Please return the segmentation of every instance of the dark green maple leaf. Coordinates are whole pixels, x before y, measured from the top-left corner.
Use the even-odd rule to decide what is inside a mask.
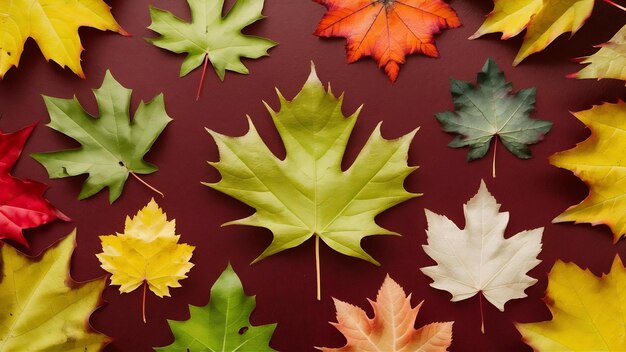
[[[455,148],[469,146],[468,160],[473,160],[481,158],[488,152],[491,140],[494,136],[498,136],[503,145],[518,158],[527,159],[532,156],[528,145],[536,143],[552,128],[552,122],[529,118],[529,115],[534,111],[536,92],[535,88],[525,89],[513,95],[511,83],[506,82],[504,75],[493,59],[488,59],[477,77],[477,85],[468,82],[451,79],[451,92],[454,102],[455,110],[436,114],[436,118],[441,124],[444,131],[458,134],[448,146]],[[494,146],[494,178],[495,174],[495,144]]]
[[[155,46],[177,53],[188,53],[180,69],[181,78],[204,63],[204,68],[198,94],[199,95],[207,63],[210,61],[220,80],[224,79],[226,69],[243,74],[248,74],[248,70],[241,61],[241,57],[256,59],[267,55],[267,51],[277,44],[269,39],[242,34],[241,31],[247,26],[263,18],[262,11],[264,0],[237,0],[226,15],[222,18],[224,0],[188,0],[192,18],[191,22],[187,22],[177,17],[170,12],[153,7],[149,8],[152,22],[148,28],[160,34],[157,38],[147,39]]]
[[[276,323],[257,326],[250,325],[249,318],[256,305],[254,296],[246,296],[240,280],[229,264],[211,288],[210,299],[208,304],[202,307],[190,305],[190,319],[183,321],[167,320],[175,338],[174,342],[166,347],[156,348],[157,351],[223,351],[256,352],[274,351],[268,344],[276,327]]]
[[[79,195],[80,200],[94,195],[105,187],[109,187],[109,199],[111,203],[119,197],[129,173],[140,179],[135,174],[149,174],[155,172],[158,168],[142,159],[171,119],[165,110],[163,94],[159,94],[149,103],[140,102],[131,123],[129,109],[132,90],[125,88],[115,80],[108,70],[101,87],[93,91],[99,108],[100,118],[94,118],[85,111],[76,98],[64,99],[43,96],[51,121],[48,126],[78,141],[83,146],[76,149],[34,154],[31,156],[43,165],[51,178],[60,178],[85,174],[89,174]]]

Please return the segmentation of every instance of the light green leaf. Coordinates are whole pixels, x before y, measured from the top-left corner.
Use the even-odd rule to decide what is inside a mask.
[[[532,119],[528,116],[534,111],[536,93],[535,88],[526,89],[512,95],[512,85],[506,81],[503,73],[492,59],[488,59],[477,78],[477,86],[469,82],[451,79],[451,91],[456,112],[449,111],[436,114],[436,118],[441,124],[444,131],[459,134],[448,146],[455,148],[470,146],[468,160],[481,159],[487,152],[493,137],[497,135],[506,148],[518,158],[526,159],[532,157],[528,145],[536,143],[551,129],[552,123],[548,121]]]
[[[363,259],[378,264],[359,244],[365,236],[396,234],[375,224],[374,217],[386,209],[419,195],[405,191],[403,184],[405,179],[416,167],[407,166],[408,149],[415,131],[395,140],[386,140],[380,134],[380,124],[372,134],[352,165],[344,172],[341,168],[342,158],[360,109],[347,118],[341,112],[342,98],[337,99],[330,90],[325,91],[312,66],[312,71],[303,88],[292,101],[288,101],[279,93],[280,111],[276,112],[266,105],[286,148],[287,158],[279,160],[265,145],[250,120],[248,133],[240,137],[229,137],[209,130],[219,147],[220,161],[212,164],[220,172],[222,180],[207,185],[240,200],[257,210],[252,216],[228,223],[264,227],[272,231],[274,237],[272,243],[255,261],[296,246],[314,236],[317,243],[320,239],[333,249],[343,254]]]
[[[248,318],[257,305],[254,296],[246,296],[240,280],[229,264],[211,288],[210,301],[206,306],[201,307],[190,305],[190,320],[180,321],[167,320],[176,340],[171,345],[155,349],[159,351],[183,352],[192,351],[223,351],[254,352],[275,351],[269,347],[269,342],[277,324],[269,324],[258,326],[251,325]]]
[[[0,345],[0,351],[7,352],[41,351],[52,352],[98,352],[108,340],[107,336],[90,329],[88,325],[89,316],[98,307],[105,282],[103,278],[83,283],[75,283],[71,278],[69,272],[69,264],[75,244],[76,232],[73,232],[50,248],[39,258],[35,260],[27,257],[8,245],[2,246],[1,253],[2,280],[0,284]]]
[[[182,77],[201,65],[206,58],[210,61],[220,79],[224,80],[225,70],[248,74],[248,70],[239,59],[242,57],[255,59],[267,55],[267,51],[277,44],[272,41],[264,38],[242,34],[241,31],[247,26],[263,18],[261,12],[264,4],[264,0],[237,0],[226,16],[222,17],[224,0],[187,0],[191,10],[192,19],[191,23],[186,22],[167,11],[153,7],[149,8],[152,22],[148,28],[160,34],[157,38],[147,39],[156,46],[177,53],[188,53],[179,72]]]
[[[108,70],[101,88],[94,91],[101,116],[97,119],[85,112],[75,97],[71,99],[62,99],[44,96],[45,101],[51,120],[48,126],[74,139],[83,145],[80,148],[46,153],[36,153],[31,156],[45,167],[51,178],[60,178],[85,174],[89,174],[79,195],[79,200],[89,197],[109,186],[109,199],[111,203],[119,197],[129,173],[140,174],[154,173],[158,168],[142,159],[171,119],[165,111],[163,96],[161,93],[148,103],[140,102],[131,123],[129,109],[132,90],[124,88],[113,77]]]

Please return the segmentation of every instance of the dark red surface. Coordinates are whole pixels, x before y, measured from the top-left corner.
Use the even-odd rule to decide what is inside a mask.
[[[227,74],[223,84],[209,71],[200,102],[194,102],[200,70],[178,79],[182,57],[152,46],[143,39],[155,35],[145,28],[150,24],[148,5],[153,4],[189,19],[186,1],[109,0],[117,20],[133,37],[89,29],[79,30],[86,50],[82,57],[87,80],[83,80],[51,63],[47,63],[33,41],[29,40],[18,69],[12,69],[0,83],[0,130],[13,132],[35,121],[49,122],[41,94],[68,98],[75,94],[94,115],[97,110],[90,89],[99,87],[107,68],[124,85],[134,89],[133,110],[140,99],[147,100],[164,91],[166,107],[173,120],[146,157],[161,168],[144,179],[163,191],[167,197],[157,200],[171,218],[175,218],[182,240],[197,247],[192,260],[196,264],[180,287],[172,290],[172,298],[159,299],[150,293],[147,303],[148,324],[141,323],[141,291],[121,295],[116,287],[107,287],[102,297],[108,302],[90,318],[95,328],[115,338],[105,351],[146,351],[173,341],[166,319],[188,319],[187,304],[206,305],[211,285],[230,260],[243,281],[247,293],[257,295],[257,307],[251,319],[254,324],[279,323],[270,346],[281,351],[312,351],[314,346],[341,346],[345,339],[327,322],[336,320],[331,296],[367,308],[366,297],[374,298],[387,272],[413,295],[413,304],[425,299],[417,324],[455,320],[452,351],[528,351],[512,323],[548,320],[551,315],[541,300],[547,283],[547,273],[556,259],[572,261],[599,274],[608,270],[616,252],[626,256],[626,241],[613,245],[608,227],[550,223],[563,209],[584,199],[587,191],[583,183],[570,173],[549,165],[547,156],[571,147],[589,134],[568,111],[581,111],[601,102],[625,98],[624,82],[565,79],[565,75],[582,67],[569,59],[594,53],[593,45],[606,41],[625,23],[624,13],[598,1],[589,22],[570,40],[563,35],[544,52],[534,55],[515,68],[510,65],[521,42],[521,37],[502,42],[496,34],[474,41],[467,40],[493,6],[490,1],[451,1],[465,26],[446,31],[436,37],[441,59],[410,56],[394,86],[369,58],[350,65],[345,62],[344,39],[320,39],[311,35],[325,8],[307,0],[268,0],[264,12],[268,18],[252,26],[247,32],[268,37],[280,43],[265,59],[245,61],[251,75]],[[409,163],[421,167],[406,181],[406,189],[425,194],[391,209],[377,218],[381,225],[401,233],[403,237],[375,237],[364,240],[364,248],[383,264],[379,267],[334,252],[324,245],[321,250],[323,301],[315,301],[314,245],[312,241],[249,266],[271,240],[268,230],[248,227],[220,227],[221,223],[249,215],[252,209],[199,183],[218,179],[219,175],[205,162],[218,160],[217,147],[203,127],[234,136],[246,133],[248,113],[271,149],[281,156],[285,152],[261,100],[277,108],[276,86],[289,98],[295,95],[308,75],[310,59],[314,61],[322,81],[331,83],[335,92],[345,91],[345,114],[365,104],[346,153],[345,166],[350,164],[379,120],[385,137],[395,138],[421,126],[410,150]],[[540,281],[527,290],[528,298],[510,301],[503,314],[491,305],[485,305],[486,335],[481,334],[477,297],[461,302],[449,302],[450,294],[429,287],[430,280],[418,268],[435,264],[420,248],[426,242],[424,208],[443,214],[463,226],[462,204],[476,193],[481,177],[511,217],[507,236],[524,229],[545,226],[541,264],[529,273]],[[453,108],[448,86],[449,77],[472,81],[487,58],[493,56],[517,89],[538,87],[536,117],[553,121],[555,125],[544,141],[532,148],[534,158],[523,162],[500,148],[497,159],[498,178],[491,178],[491,157],[467,164],[467,152],[446,147],[452,137],[442,132],[433,114]],[[14,172],[15,176],[50,183],[47,199],[75,221],[68,223],[59,221],[25,232],[35,255],[77,226],[79,244],[73,258],[72,275],[79,281],[105,276],[94,254],[101,250],[98,236],[123,230],[124,217],[143,207],[154,194],[135,180],[129,179],[120,200],[109,206],[106,191],[84,201],[76,200],[84,177],[48,180],[45,170],[27,154],[76,146],[74,142],[40,123],[33,134]]]

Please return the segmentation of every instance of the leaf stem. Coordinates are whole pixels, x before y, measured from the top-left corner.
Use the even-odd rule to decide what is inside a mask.
[[[498,139],[497,135],[494,139],[493,162],[492,160],[492,177],[495,178],[496,178],[496,159],[497,151]]]
[[[478,292],[479,298],[480,313],[481,321],[481,330],[482,334],[485,334],[484,318],[483,307],[483,296],[482,291],[480,291]]]
[[[209,60],[208,53],[206,53],[205,56],[203,68],[199,85],[197,92],[196,101],[198,101],[199,100],[202,89],[208,63],[208,58]]]
[[[321,302],[321,282],[320,265],[319,244],[320,238],[319,240],[319,235],[315,234],[315,252],[316,268],[316,272],[317,294],[317,300]]]
[[[626,11],[626,7],[625,7],[614,2],[610,0],[604,0],[605,2],[614,6],[621,10]]]
[[[144,280],[143,288],[142,305],[142,314],[143,322],[145,323],[147,322],[146,317],[146,296],[147,286],[147,282],[148,281]]]
[[[143,180],[133,172],[131,171],[130,170],[130,174],[134,177],[144,185],[153,191],[164,197],[164,194],[160,191]]]

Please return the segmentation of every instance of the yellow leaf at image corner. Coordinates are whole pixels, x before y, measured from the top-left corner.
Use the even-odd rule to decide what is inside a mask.
[[[80,63],[80,55],[83,50],[78,32],[79,27],[86,26],[102,30],[116,31],[123,35],[127,34],[114,19],[107,4],[100,0],[13,0],[11,1],[0,1],[0,79],[12,67],[18,65],[24,46],[25,41],[30,37],[34,39],[47,60],[51,59],[63,67],[67,66],[79,76],[85,77]]]
[[[626,232],[626,159],[623,154],[626,149],[626,103],[619,101],[615,104],[605,103],[588,110],[573,114],[591,130],[591,136],[571,149],[566,151],[556,153],[550,157],[550,163],[554,165],[571,171],[589,186],[589,195],[580,203],[571,207],[555,218],[552,222],[561,222],[574,221],[578,223],[605,224],[611,228],[616,243]]]
[[[104,278],[82,283],[74,283],[69,274],[69,264],[75,244],[76,232],[74,232],[55,244],[40,257],[35,259],[27,257],[5,243],[1,248],[2,268],[2,280],[0,284],[0,344],[0,350],[6,352],[43,351],[50,352],[71,351],[75,352],[98,351],[109,340],[107,336],[90,329],[88,323],[89,316],[99,306],[101,294],[105,284]]]
[[[514,61],[514,65],[518,64],[530,55],[539,52],[543,50],[559,36],[567,32],[574,34],[580,29],[591,14],[594,4],[594,0],[544,0],[544,4],[541,10],[532,19],[528,27],[524,41]]]
[[[583,270],[574,264],[557,261],[548,276],[549,281],[545,300],[553,316],[552,320],[534,323],[516,324],[517,328],[522,335],[524,341],[538,351],[626,351],[626,271],[619,256],[616,256],[611,269],[609,273],[599,278],[588,270]]]
[[[494,8],[485,21],[477,31],[468,39],[474,39],[488,33],[502,33],[501,39],[505,40],[517,35],[527,27],[532,17],[537,14],[543,5],[543,0],[494,0]]]
[[[175,220],[168,221],[166,214],[162,212],[157,203],[152,199],[135,217],[126,219],[124,233],[115,235],[99,236],[102,242],[103,252],[96,255],[100,261],[103,269],[111,273],[111,285],[120,285],[120,292],[127,293],[134,290],[146,281],[151,291],[160,297],[169,296],[169,287],[181,287],[178,281],[187,277],[186,273],[194,266],[189,262],[196,247],[178,243],[180,236],[175,234]]]
[[[576,33],[582,26],[591,14],[595,0],[494,0],[495,5],[493,10],[479,29],[470,39],[474,39],[488,33],[502,32],[502,40],[507,39],[518,34],[525,28],[527,29],[523,43],[512,65],[517,65],[527,57],[543,50],[559,36],[567,32]]]
[[[599,49],[595,54],[582,58],[581,64],[589,64],[577,73],[569,76],[580,79],[591,78],[601,79],[610,78],[626,81],[626,24],[606,43],[599,45]]]

